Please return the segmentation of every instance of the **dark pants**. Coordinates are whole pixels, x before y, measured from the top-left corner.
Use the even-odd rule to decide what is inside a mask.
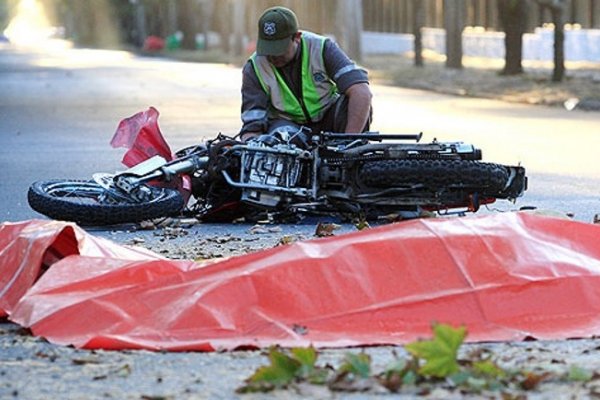
[[[348,119],[348,99],[345,95],[341,95],[338,99],[328,110],[321,121],[317,122],[304,124],[304,126],[311,129],[312,133],[328,132],[339,133],[345,132]],[[271,135],[277,131],[285,130],[289,133],[298,132],[300,125],[288,120],[282,119],[270,120],[269,123],[267,134]],[[362,133],[363,132],[368,131],[370,127],[372,112],[372,108],[370,114]]]

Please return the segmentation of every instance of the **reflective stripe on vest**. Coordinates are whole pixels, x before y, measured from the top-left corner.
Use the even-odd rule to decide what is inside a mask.
[[[302,50],[301,70],[302,100],[297,98],[287,84],[277,69],[269,63],[267,57],[257,56],[255,52],[250,58],[255,72],[264,91],[269,96],[272,107],[269,111],[269,118],[283,118],[299,123],[321,120],[328,109],[337,99],[339,95],[335,84],[326,73],[323,56],[325,37],[307,32],[302,32],[301,40]],[[308,120],[302,106],[302,102],[308,114]]]

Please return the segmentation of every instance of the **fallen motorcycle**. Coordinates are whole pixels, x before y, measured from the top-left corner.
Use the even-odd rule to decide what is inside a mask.
[[[83,225],[104,225],[126,223],[177,215],[192,215],[205,221],[226,221],[244,217],[268,216],[275,219],[289,219],[311,214],[335,215],[369,219],[392,215],[408,217],[421,215],[425,211],[443,213],[477,211],[481,205],[492,203],[497,199],[516,200],[527,188],[527,179],[524,167],[482,162],[482,152],[474,146],[460,142],[440,142],[420,143],[421,134],[409,135],[369,133],[353,134],[308,132],[304,129],[292,133],[283,131],[271,136],[263,136],[245,143],[222,134],[200,145],[188,147],[172,155],[158,127],[158,110],[152,108],[121,121],[111,143],[115,147],[128,147],[122,162],[130,169],[113,174],[95,174],[90,181],[60,179],[36,182],[29,188],[28,201],[34,210],[51,218],[76,222]]]

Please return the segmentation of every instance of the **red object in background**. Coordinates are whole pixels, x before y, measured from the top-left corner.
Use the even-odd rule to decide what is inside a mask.
[[[148,36],[145,40],[144,42],[143,49],[147,51],[159,51],[164,49],[165,47],[165,40],[159,37],[155,36]]]
[[[519,340],[524,338],[559,339],[597,335],[600,327],[600,226],[524,213],[504,213],[477,217],[426,219],[409,221],[340,236],[296,243],[201,266],[191,261],[156,260],[134,261],[114,258],[70,256],[54,264],[22,298],[13,310],[11,319],[52,342],[79,347],[115,349],[134,348],[205,351],[274,345],[330,347],[357,345],[401,344],[429,335],[432,321],[467,326],[469,341]],[[28,248],[15,246],[14,250],[26,255]]]

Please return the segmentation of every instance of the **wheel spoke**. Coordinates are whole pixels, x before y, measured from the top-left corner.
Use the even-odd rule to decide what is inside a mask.
[[[57,198],[69,199],[81,204],[90,203],[97,203],[101,204],[105,203],[107,191],[103,188],[95,183],[91,182],[60,182],[47,187],[47,195]]]

